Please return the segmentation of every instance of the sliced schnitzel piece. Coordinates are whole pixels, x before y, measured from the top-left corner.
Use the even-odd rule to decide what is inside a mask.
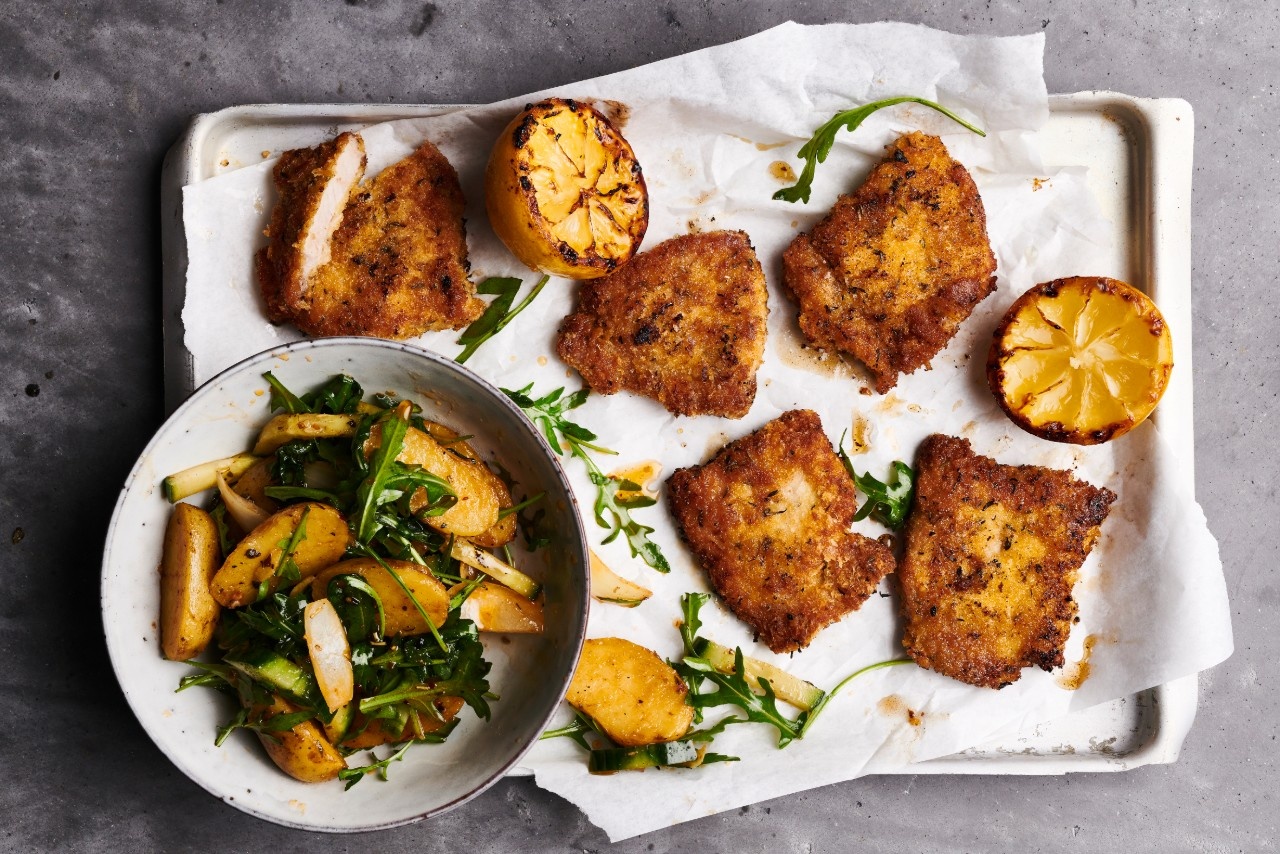
[[[258,279],[270,319],[277,322],[291,321],[294,307],[305,300],[308,281],[318,268],[329,262],[331,237],[341,222],[352,193],[365,173],[366,157],[362,137],[353,133],[344,133],[317,147],[284,151],[273,170],[273,180],[280,198],[273,211],[269,229],[271,241],[256,257]]]
[[[717,231],[680,236],[663,242],[604,277],[584,284],[577,309],[566,318],[559,331],[558,352],[562,359],[580,372],[587,384],[598,393],[612,394],[624,389],[651,397],[677,415],[710,414],[739,419],[749,411],[756,393],[756,373],[762,361],[766,334],[767,288],[761,265],[747,235],[739,231]]]
[[[872,594],[882,577],[894,569],[894,557],[886,545],[849,530],[856,510],[855,485],[837,457],[816,413],[806,409],[786,412],[748,436],[728,444],[707,464],[675,470],[666,485],[667,499],[681,533],[726,605],[774,652],[791,652],[807,646],[820,630],[858,608]]]
[[[1000,689],[1020,678],[1022,668],[1036,666],[1048,671],[1064,664],[1063,650],[1078,609],[1071,593],[1080,568],[1099,537],[1100,528],[1116,495],[1077,479],[1069,472],[1035,466],[1009,466],[974,453],[968,440],[936,434],[926,438],[917,455],[915,502],[908,521],[905,556],[898,570],[906,622],[903,644],[918,665],[973,685]]]
[[[288,320],[312,336],[359,335],[398,339],[411,338],[430,330],[462,328],[480,315],[486,305],[476,297],[469,277],[463,214],[465,203],[455,170],[435,146],[426,141],[413,153],[355,189],[328,244],[328,261],[318,265],[301,282],[300,292],[272,313],[272,319]],[[290,200],[282,194],[281,208]],[[260,261],[259,276],[266,266]]]
[[[810,233],[798,235],[784,253],[784,283],[798,304],[800,331],[815,347],[852,354],[871,370],[876,391],[883,394],[895,386],[899,376],[929,365],[980,301],[994,291],[996,262],[987,237],[985,214],[976,186],[966,169],[951,157],[939,138],[915,131],[896,140],[888,156],[853,194],[841,196],[829,214]]]

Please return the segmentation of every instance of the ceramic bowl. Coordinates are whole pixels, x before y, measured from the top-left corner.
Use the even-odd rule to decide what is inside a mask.
[[[300,342],[261,353],[230,368],[197,390],[162,426],[133,467],[117,503],[107,537],[102,575],[102,611],[110,658],[129,704],[154,742],[191,779],[232,806],[273,822],[302,829],[347,832],[386,828],[438,815],[475,797],[515,767],[546,726],[563,697],[583,641],[588,609],[588,551],[576,503],[557,459],[521,411],[493,386],[448,359],[405,344],[370,339],[342,338]],[[347,792],[339,781],[311,785],[292,780],[275,767],[251,733],[236,732],[220,748],[213,745],[217,728],[235,712],[232,701],[203,687],[175,693],[180,678],[192,668],[161,658],[157,631],[162,538],[170,510],[160,485],[166,474],[248,449],[268,414],[269,392],[261,374],[269,370],[294,392],[309,390],[336,373],[349,373],[367,393],[392,392],[422,404],[426,415],[474,437],[469,440],[485,458],[499,461],[516,479],[519,494],[546,493],[542,505],[557,536],[551,546],[531,554],[517,544],[514,549],[520,568],[544,583],[546,627],[542,636],[484,635],[493,689],[499,696],[486,723],[464,709],[463,722],[443,745],[415,744],[384,781],[371,774]]]

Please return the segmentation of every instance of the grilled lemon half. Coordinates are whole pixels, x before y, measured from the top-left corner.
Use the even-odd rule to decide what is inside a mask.
[[[486,170],[485,185],[486,206],[492,229],[518,259],[535,270],[575,279],[599,278],[629,260],[641,245],[648,223],[648,196],[641,168],[629,143],[603,114],[588,105],[565,99],[549,99],[529,106],[506,127],[495,145]]]
[[[1098,444],[1123,435],[1148,417],[1165,391],[1173,367],[1172,340],[1162,314],[1146,295],[1120,280],[1097,277],[1072,277],[1039,284],[1022,295],[1010,308],[995,332],[987,363],[988,380],[995,397],[1008,416],[1023,429],[1047,440],[1085,445]]]

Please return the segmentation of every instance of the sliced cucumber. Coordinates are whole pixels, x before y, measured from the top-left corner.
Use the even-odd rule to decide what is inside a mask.
[[[245,657],[237,660],[227,659],[226,663],[255,681],[282,695],[287,699],[311,706],[317,691],[313,677],[305,670],[287,658],[271,650],[251,650]]]
[[[214,487],[219,472],[228,472],[230,477],[236,477],[243,473],[261,458],[254,455],[245,453],[206,462],[167,476],[163,480],[162,485],[165,496],[172,504],[189,496]]]
[[[470,540],[459,538],[453,541],[451,557],[467,565],[480,570],[494,580],[531,600],[535,598],[540,591],[540,584],[488,552],[478,548]]]
[[[604,774],[627,770],[640,770],[651,767],[668,766],[686,766],[696,763],[699,758],[699,747],[691,741],[676,741],[635,747],[606,748],[591,750],[589,758],[589,773]]]
[[[822,689],[771,664],[743,655],[744,675],[749,685],[759,693],[764,694],[759,682],[760,678],[765,678],[778,698],[804,711],[812,710],[826,694]],[[705,638],[698,638],[694,649],[698,656],[704,658],[718,671],[732,675],[735,670],[735,651]]]
[[[335,711],[330,721],[324,724],[324,730],[326,737],[330,743],[336,745],[340,744],[345,737],[354,719],[357,703],[353,702],[346,704]]]

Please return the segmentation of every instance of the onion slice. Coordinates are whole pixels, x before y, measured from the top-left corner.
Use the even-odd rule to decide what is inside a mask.
[[[330,712],[334,712],[351,701],[354,690],[353,670],[350,655],[350,649],[345,629],[337,612],[329,600],[321,599],[308,604],[304,611],[305,637],[317,684]]]
[[[216,480],[219,493],[227,509],[228,513],[243,533],[250,533],[272,515],[249,499],[235,492],[227,482],[223,471],[218,471]]]

